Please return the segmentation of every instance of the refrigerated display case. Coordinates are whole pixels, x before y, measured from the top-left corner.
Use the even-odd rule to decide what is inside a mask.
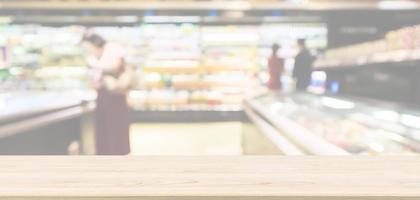
[[[93,145],[88,142],[93,140],[86,140],[88,137],[93,138],[93,114],[94,106],[93,101],[96,97],[94,93],[85,91],[73,92],[32,91],[32,92],[25,91],[23,92],[8,92],[0,94],[0,154],[5,155],[66,155],[69,145],[76,141],[81,141],[82,151],[87,154],[92,153],[90,150]]]
[[[282,94],[270,93],[248,100],[246,105],[252,110],[260,115],[280,130],[279,133],[284,135],[293,143],[300,147],[309,154],[334,155],[356,154],[359,155],[385,155],[389,154],[408,155],[420,153],[420,127],[417,125],[420,118],[420,112],[415,111],[411,108],[404,108],[400,106],[388,104],[371,100],[366,100],[313,95],[313,94],[302,93]]]
[[[31,115],[59,109],[71,107],[75,105],[78,105],[84,102],[92,102],[96,98],[96,94],[92,91],[65,91],[67,92],[51,91],[48,92],[44,91],[16,91],[14,92],[5,92],[0,94],[0,124],[2,124],[6,121],[22,118],[26,115]]]

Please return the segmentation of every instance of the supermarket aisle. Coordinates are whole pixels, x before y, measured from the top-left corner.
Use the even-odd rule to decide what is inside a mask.
[[[225,122],[223,123],[190,123],[186,124],[170,123],[163,124],[159,123],[149,124],[134,124],[131,128],[131,147],[133,155],[221,155],[266,154],[279,154],[276,148],[265,138],[249,125],[245,125],[240,122]]]

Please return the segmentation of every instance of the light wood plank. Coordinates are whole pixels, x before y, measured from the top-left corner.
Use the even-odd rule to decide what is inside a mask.
[[[299,157],[263,156],[183,157],[87,157],[0,157],[0,199],[46,199],[148,199],[152,200],[163,199],[244,199],[255,200],[259,199],[288,200],[333,200],[337,199],[354,200],[383,200],[420,199],[420,157]]]

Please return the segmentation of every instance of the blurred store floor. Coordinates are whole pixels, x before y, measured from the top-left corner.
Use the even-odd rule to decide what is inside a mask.
[[[228,122],[224,123],[190,123],[186,124],[174,123],[133,124],[131,128],[131,146],[133,155],[247,155],[251,154],[256,155],[279,154],[278,150],[272,145],[270,141],[261,134],[252,126],[238,122]]]

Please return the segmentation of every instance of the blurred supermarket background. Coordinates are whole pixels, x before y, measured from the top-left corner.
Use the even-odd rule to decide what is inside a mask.
[[[131,155],[390,155],[420,154],[420,1],[410,0],[148,0],[0,0],[0,155],[42,155],[95,154],[95,105],[96,93],[93,85],[91,69],[87,67],[85,50],[80,43],[86,31],[94,32],[124,48],[126,66],[132,66],[135,83],[126,96],[130,110],[130,137]],[[298,39],[305,39],[307,47],[316,60],[312,63],[310,84],[302,91],[296,91],[293,73],[295,58],[299,51],[297,43]],[[274,43],[281,45],[278,56],[284,60],[284,72],[280,78],[283,87],[281,91],[269,91],[266,86],[269,76],[267,63]]]

